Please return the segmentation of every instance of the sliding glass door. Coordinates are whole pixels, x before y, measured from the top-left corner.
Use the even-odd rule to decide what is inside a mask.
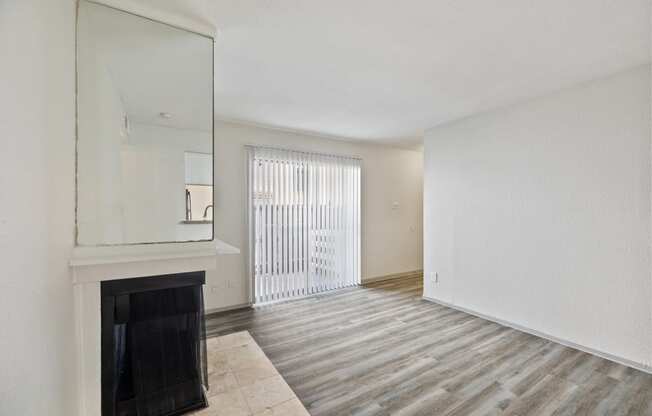
[[[360,284],[360,183],[361,159],[251,146],[247,148],[248,155],[249,253],[250,273],[253,277],[254,303],[262,303],[297,297],[353,285]]]

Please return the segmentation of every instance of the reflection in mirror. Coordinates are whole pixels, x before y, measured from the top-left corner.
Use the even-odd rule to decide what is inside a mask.
[[[185,179],[186,215],[184,222],[187,224],[212,222],[213,213],[212,210],[213,204],[212,179],[212,155],[203,153],[185,152],[185,170],[186,174]]]
[[[78,32],[77,240],[78,245],[102,245],[210,240],[213,236],[212,218],[213,184],[213,39],[89,1],[81,0],[79,8]]]

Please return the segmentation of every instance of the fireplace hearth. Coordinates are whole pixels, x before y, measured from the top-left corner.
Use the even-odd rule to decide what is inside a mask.
[[[208,406],[204,390],[208,388],[207,381],[204,312],[202,287],[205,282],[205,272],[190,272],[177,274],[105,281],[101,283],[101,341],[102,381],[101,394],[102,416],[176,416]]]

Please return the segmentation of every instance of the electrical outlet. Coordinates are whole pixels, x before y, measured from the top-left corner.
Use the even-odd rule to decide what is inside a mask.
[[[434,283],[438,283],[439,277],[437,272],[429,272],[430,280]]]

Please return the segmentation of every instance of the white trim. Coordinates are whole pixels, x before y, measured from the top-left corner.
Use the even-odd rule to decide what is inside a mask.
[[[299,300],[336,293],[340,291],[362,286],[366,283],[371,283],[398,279],[410,277],[417,277],[422,276],[424,270],[416,270],[414,271],[399,273],[376,277],[362,280],[361,285],[356,285],[348,286],[332,290],[300,296],[288,299],[283,299],[262,303],[255,304],[253,303],[245,303],[224,307],[211,309],[206,311],[206,315],[251,307],[251,308],[262,307]]]
[[[643,363],[636,362],[631,360],[585,346],[560,338],[526,327],[481,313],[466,308],[433,298],[422,296],[422,299],[431,302],[469,314],[490,321],[542,338],[546,339],[553,342],[594,355],[625,366],[650,374],[652,374],[652,367],[648,366]]]
[[[100,282],[93,282],[85,284],[75,285],[74,290],[76,336],[77,368],[78,407],[80,416],[101,416],[101,322],[100,299],[101,295]]]
[[[223,307],[221,307],[213,308],[205,310],[205,315],[207,316],[213,314],[231,311],[241,309],[250,308],[254,305],[253,304],[248,302],[246,303],[239,304]]]
[[[158,251],[148,253],[144,252],[136,253],[120,253],[101,255],[102,254],[85,256],[73,250],[73,255],[69,263],[71,267],[76,267],[98,265],[127,263],[162,260],[202,257],[211,257],[216,255],[217,251],[209,248],[205,249],[198,248],[194,250],[181,250],[172,252]]]
[[[211,270],[216,268],[217,255],[239,254],[241,250],[217,239],[211,242],[193,243],[152,244],[125,246],[91,247],[75,247],[69,262],[72,272],[74,284],[85,283],[113,279],[147,276],[181,272],[186,271]]]
[[[215,241],[184,243],[146,244],[119,246],[80,246],[74,247],[69,263],[71,267],[94,265],[124,263],[142,261],[162,260],[178,258],[199,257],[241,253],[239,249],[215,238]]]
[[[248,234],[245,245],[247,255],[245,259],[245,275],[247,276],[246,283],[247,300],[249,305],[253,305],[255,301],[255,297],[254,264],[254,254],[252,248],[252,242],[254,239],[254,224],[252,216],[253,196],[253,180],[251,176],[250,167],[252,161],[253,155],[249,147],[244,146],[245,154],[244,173],[246,182],[244,199],[246,200],[246,227]]]
[[[392,274],[362,279],[362,284],[368,283],[372,283],[390,280],[405,278],[415,277],[419,277],[423,276],[423,269],[418,269],[420,270],[415,270],[411,271]]]
[[[650,367],[652,367],[652,332],[651,330],[649,341],[648,355],[646,364]],[[649,239],[649,254],[652,255],[652,239]],[[650,123],[650,144],[652,144],[652,123]],[[652,323],[652,307],[648,313],[651,325]],[[648,166],[648,175],[652,174],[652,166]],[[651,289],[649,294],[651,303],[652,301],[652,285],[650,285]],[[650,221],[650,227],[648,231],[652,235],[652,221]],[[650,268],[650,281],[652,284],[652,268]],[[652,84],[651,82],[649,93],[652,97]],[[651,152],[648,156],[652,158],[652,145],[649,151]],[[650,18],[649,23],[652,22],[652,11],[649,17]],[[652,40],[652,31],[649,32],[650,40]],[[651,199],[648,202],[652,203],[652,193],[650,196]],[[649,213],[652,218],[652,211]],[[652,118],[652,110],[650,115]],[[652,46],[651,51],[652,53]],[[652,79],[652,73],[651,76]]]
[[[84,343],[85,336],[83,316],[83,299],[82,286],[73,286],[74,317],[75,333],[75,347],[77,360],[75,361],[77,378],[76,383],[78,416],[84,415],[88,407],[85,386],[84,378],[87,371],[86,364],[84,358],[86,354]]]

